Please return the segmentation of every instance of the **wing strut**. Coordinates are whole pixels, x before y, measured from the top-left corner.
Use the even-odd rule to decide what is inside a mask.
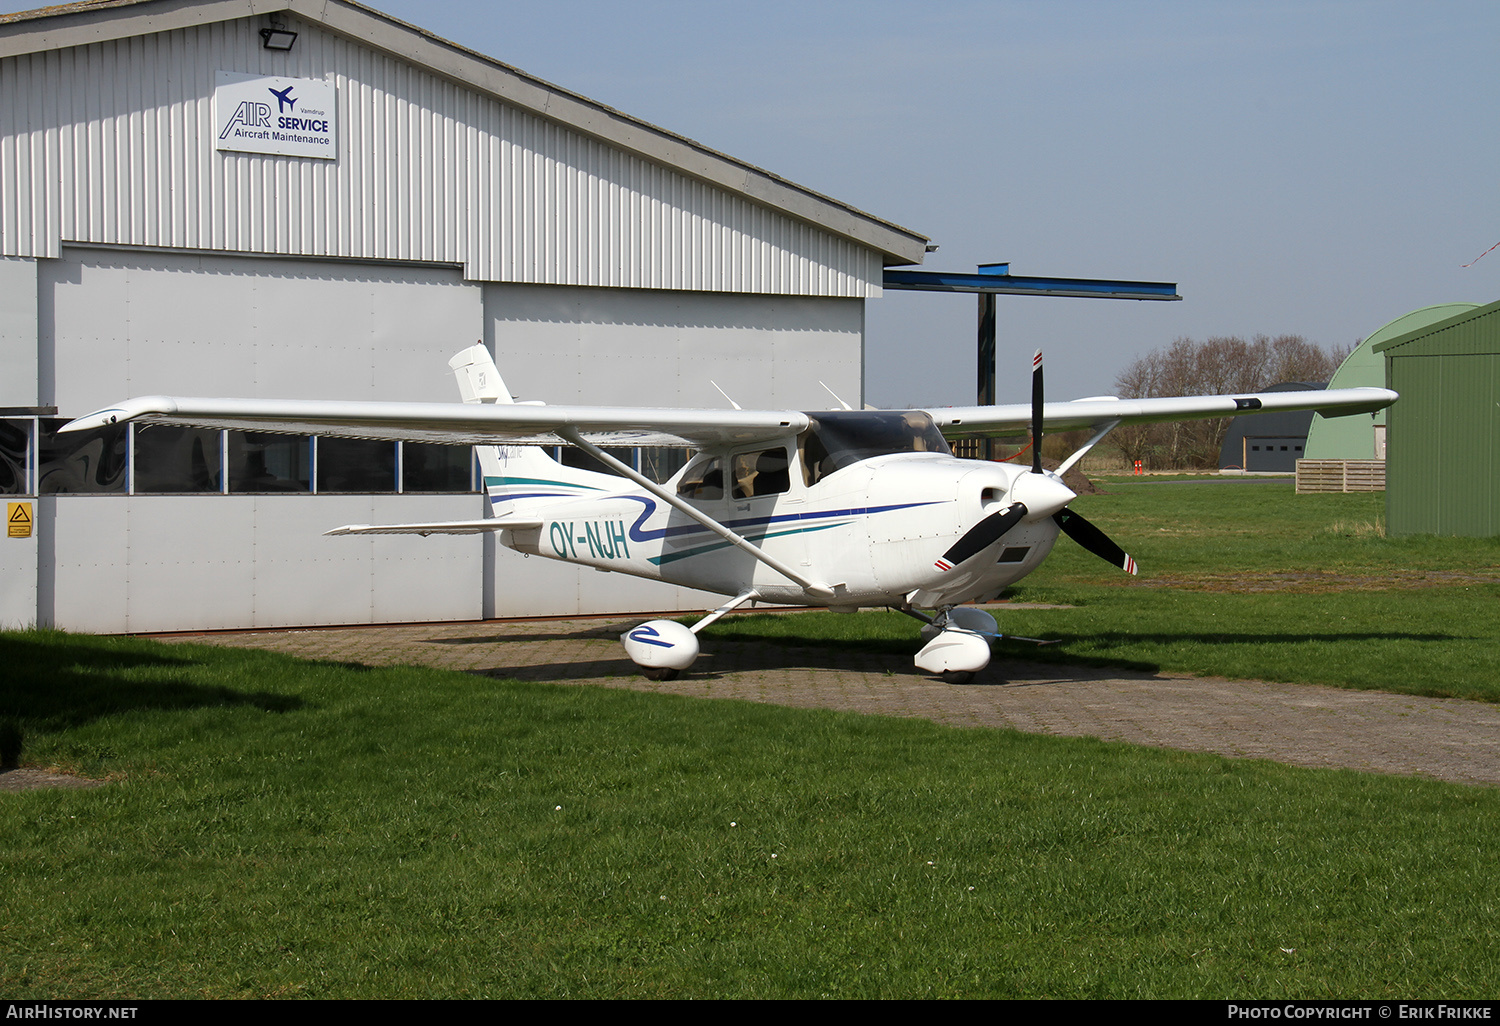
[[[753,589],[748,589],[741,592],[731,600],[712,611],[693,625],[690,630],[695,634],[718,619],[742,605],[758,598],[758,592]]]
[[[1118,419],[1113,419],[1102,425],[1096,432],[1080,449],[1075,452],[1061,465],[1054,472],[1059,478],[1066,474],[1068,470],[1078,463],[1089,450],[1122,422]]]
[[[580,448],[642,487],[655,496],[816,596],[827,599],[835,596],[834,588],[825,583],[811,580],[697,509],[584,438],[576,428],[565,427],[557,430],[556,434],[571,444]]]

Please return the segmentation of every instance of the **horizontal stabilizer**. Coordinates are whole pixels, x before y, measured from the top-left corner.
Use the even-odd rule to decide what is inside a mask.
[[[328,536],[357,535],[383,535],[416,534],[424,536],[435,534],[477,534],[507,530],[519,530],[538,529],[543,525],[541,520],[527,519],[491,518],[487,519],[393,525],[347,525],[324,532]]]

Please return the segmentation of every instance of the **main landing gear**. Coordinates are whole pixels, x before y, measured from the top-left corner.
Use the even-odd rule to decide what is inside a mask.
[[[628,655],[649,681],[670,681],[692,666],[701,651],[695,634],[723,615],[758,597],[755,591],[747,590],[701,619],[690,628],[671,620],[654,620],[640,625],[621,635],[621,641]]]
[[[1000,636],[994,617],[986,611],[973,607],[945,607],[930,617],[907,606],[898,610],[924,622],[921,635],[925,644],[913,659],[917,668],[937,676],[946,683],[958,685],[970,683],[990,662],[992,641]],[[697,632],[729,611],[752,600],[755,594],[747,591],[699,621],[691,628],[670,620],[655,620],[643,623],[620,636],[626,652],[649,681],[670,681],[692,666],[700,652]]]

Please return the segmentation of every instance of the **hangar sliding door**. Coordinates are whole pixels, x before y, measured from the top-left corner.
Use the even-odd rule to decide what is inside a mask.
[[[38,367],[41,401],[71,418],[131,395],[149,394],[381,400],[453,401],[458,395],[446,359],[484,334],[481,287],[463,280],[456,269],[76,247],[65,249],[63,259],[38,261]],[[484,508],[477,493],[404,493],[384,461],[334,494],[321,494],[308,466],[306,487],[220,486],[212,437],[191,439],[200,473],[175,494],[171,483],[104,494],[44,494],[37,503],[44,548],[38,571],[38,621],[68,628],[99,631],[143,631],[475,618],[482,614],[484,541],[474,537],[327,538],[321,533],[339,524],[473,518]],[[248,436],[248,446],[263,463],[267,452],[312,452],[303,439],[269,447]]]

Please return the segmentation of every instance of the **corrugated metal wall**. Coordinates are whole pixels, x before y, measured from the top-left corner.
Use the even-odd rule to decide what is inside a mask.
[[[57,257],[64,241],[312,256],[453,262],[474,280],[641,288],[852,297],[879,295],[883,261],[874,251],[494,100],[303,21],[290,22],[300,36],[290,55],[262,50],[259,18],[0,59],[0,256]],[[333,80],[338,93],[340,159],[288,158],[216,151],[212,135],[212,96],[220,71]]]
[[[1402,396],[1388,413],[1387,532],[1393,536],[1428,534],[1486,537],[1500,535],[1500,302],[1414,332],[1385,344],[1389,384]]]

